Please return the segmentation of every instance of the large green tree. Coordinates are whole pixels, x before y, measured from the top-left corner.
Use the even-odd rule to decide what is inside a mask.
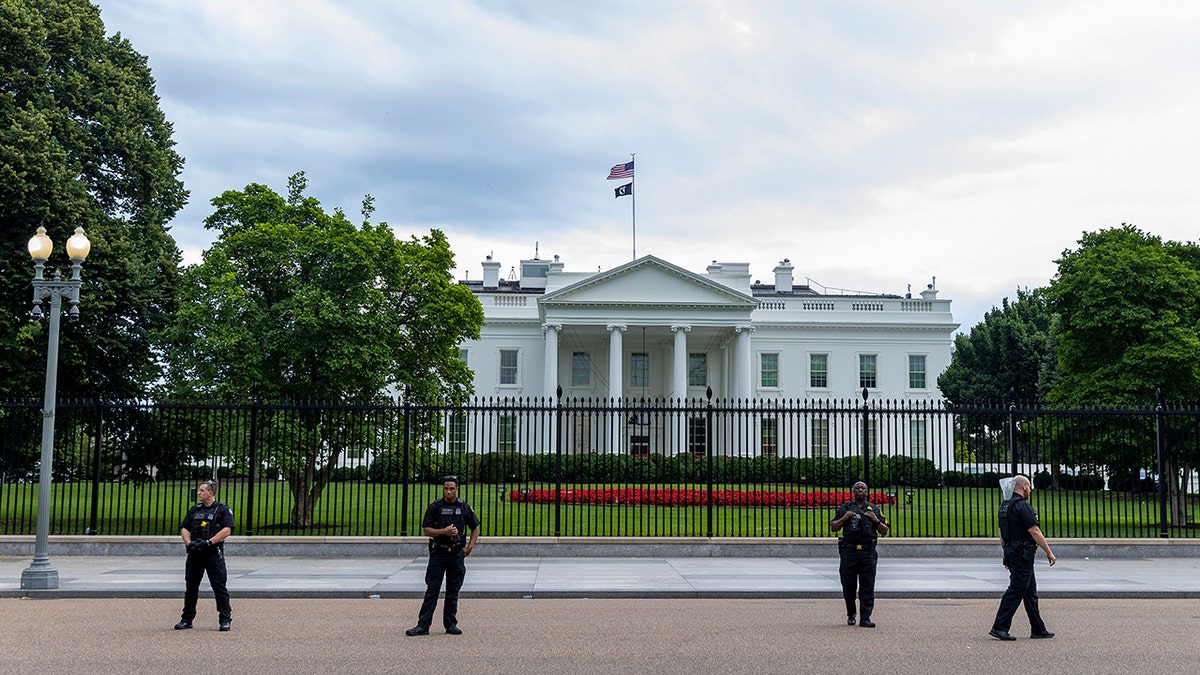
[[[967,335],[957,335],[950,365],[938,378],[939,389],[947,400],[958,406],[985,406],[979,413],[957,417],[959,443],[955,447],[958,461],[1007,463],[1011,458],[1008,449],[1008,404],[1016,402],[1027,404],[1042,402],[1054,377],[1054,350],[1051,335],[1052,313],[1043,289],[1018,289],[1015,302],[1004,298],[1000,307],[993,307]],[[1054,451],[1022,425],[1018,425],[1014,442],[1019,456],[1026,461],[1051,461],[1056,478],[1064,453]],[[986,408],[996,409],[995,415],[987,415]]]
[[[356,227],[339,210],[328,214],[316,199],[305,195],[307,181],[302,172],[290,178],[286,198],[257,183],[213,199],[215,211],[205,224],[220,235],[200,264],[185,269],[177,323],[170,334],[170,373],[179,393],[207,393],[225,398],[246,397],[255,389],[262,400],[374,401],[388,388],[410,387],[416,397],[462,397],[471,391],[472,375],[459,355],[460,341],[478,337],[483,318],[481,304],[468,289],[452,280],[453,255],[443,234],[435,229],[421,238],[398,239],[386,223],[372,224],[370,197],[364,203],[364,222]],[[341,422],[324,414],[289,420],[288,438],[302,438],[306,448],[275,448],[270,459],[284,474],[294,497],[293,524],[311,526],[314,508],[340,456],[350,444],[372,443],[371,439],[350,439]]]
[[[1004,297],[1001,307],[994,307],[984,315],[983,321],[972,328],[969,334],[956,336],[951,364],[938,378],[939,389],[948,400],[956,404],[1012,401],[1035,402],[1044,400],[1054,376],[1054,352],[1051,337],[1052,313],[1043,289],[1018,289],[1015,302]]]
[[[63,323],[58,388],[64,394],[128,397],[143,395],[160,376],[153,343],[154,332],[172,321],[180,255],[165,226],[187,200],[179,176],[183,161],[173,148],[172,129],[162,113],[147,60],[118,34],[107,38],[98,8],[83,0],[0,0],[0,381],[4,394],[38,394],[42,388],[47,322],[30,323],[32,268],[25,243],[41,224],[57,246],[47,269],[69,272],[64,243],[76,226],[83,226],[92,242],[92,252],[84,266],[79,323]]]
[[[1164,240],[1125,223],[1121,227],[1083,234],[1077,249],[1064,251],[1058,262],[1058,272],[1047,293],[1058,316],[1053,329],[1061,375],[1050,394],[1052,400],[1063,403],[1078,402],[1123,403],[1154,400],[1156,390],[1161,390],[1165,401],[1200,401],[1200,246]],[[1200,456],[1195,433],[1168,429],[1163,477],[1170,489],[1173,523],[1186,522],[1185,483]],[[1154,443],[1122,444],[1115,440],[1105,445],[1110,456],[1098,458],[1116,468],[1155,467]],[[1134,466],[1118,466],[1132,461]]]

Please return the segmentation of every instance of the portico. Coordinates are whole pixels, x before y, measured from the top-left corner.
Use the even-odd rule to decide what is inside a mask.
[[[620,399],[656,398],[679,399],[702,395],[710,385],[716,397],[748,398],[753,368],[750,349],[751,313],[759,304],[753,297],[677,267],[650,255],[612,270],[547,293],[537,301],[545,343],[544,391],[551,392],[561,384],[565,394]],[[597,383],[592,375],[607,373],[605,380]],[[596,361],[604,357],[604,367]]]

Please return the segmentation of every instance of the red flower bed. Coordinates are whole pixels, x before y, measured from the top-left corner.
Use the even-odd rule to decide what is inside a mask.
[[[609,488],[593,489],[563,488],[561,492],[561,503],[572,504],[686,506],[703,506],[707,504],[708,491],[704,489],[660,488]],[[835,507],[854,499],[851,491],[818,491],[814,492],[751,490],[713,490],[712,497],[714,506],[750,506],[812,508]],[[508,495],[512,502],[538,503],[556,503],[556,489],[532,490],[512,490]],[[874,493],[869,496],[870,501],[877,504],[896,504],[896,499],[883,493]]]

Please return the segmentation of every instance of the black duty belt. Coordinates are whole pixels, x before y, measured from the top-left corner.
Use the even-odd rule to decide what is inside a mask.
[[[458,544],[452,545],[447,545],[435,542],[430,539],[429,546],[430,553],[455,553],[462,550],[464,546]]]
[[[839,542],[839,549],[843,551],[872,551],[876,549],[876,541],[857,543],[843,540]]]

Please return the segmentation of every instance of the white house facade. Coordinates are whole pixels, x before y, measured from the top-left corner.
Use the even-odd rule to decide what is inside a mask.
[[[774,284],[752,283],[748,263],[713,262],[702,275],[648,255],[604,272],[568,273],[557,256],[552,260],[523,260],[519,278],[501,279],[499,261],[484,260],[482,280],[463,281],[481,301],[485,319],[480,339],[463,342],[462,353],[473,373],[476,395],[504,399],[547,399],[561,386],[563,398],[628,403],[641,400],[682,401],[704,398],[709,387],[715,400],[758,405],[765,402],[861,400],[865,388],[869,398],[902,402],[941,400],[935,379],[949,365],[955,328],[949,300],[939,299],[933,283],[918,295],[839,294],[794,283],[792,264],[786,259],[774,268]],[[572,452],[670,452],[686,445],[695,432],[682,426],[664,433],[576,428],[572,430]]]

